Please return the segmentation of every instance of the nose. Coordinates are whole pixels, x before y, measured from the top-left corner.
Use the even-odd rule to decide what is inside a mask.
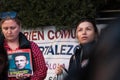
[[[84,36],[86,34],[86,30],[83,30],[82,33]]]
[[[11,29],[8,29],[8,33],[11,33],[12,32]]]
[[[18,62],[17,65],[20,66],[20,62]]]

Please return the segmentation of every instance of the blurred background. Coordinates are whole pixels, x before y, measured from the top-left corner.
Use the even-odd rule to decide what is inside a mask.
[[[18,17],[22,20],[23,26],[25,28],[32,28],[48,26],[56,26],[58,29],[60,26],[64,26],[64,28],[69,28],[74,27],[77,22],[82,18],[85,17],[96,18],[97,22],[97,24],[106,24],[110,21],[116,19],[120,13],[120,0],[0,0],[0,12],[9,11],[16,11],[18,13]]]

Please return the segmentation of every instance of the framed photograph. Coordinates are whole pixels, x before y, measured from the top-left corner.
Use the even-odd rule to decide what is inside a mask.
[[[31,50],[29,49],[18,49],[20,50],[15,50],[11,51],[13,50],[8,51],[9,66],[8,76],[10,77],[14,77],[18,74],[22,73],[27,76],[29,73],[29,75],[33,75],[33,68],[32,63]]]

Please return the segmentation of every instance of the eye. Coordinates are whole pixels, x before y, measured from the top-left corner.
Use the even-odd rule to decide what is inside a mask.
[[[81,28],[79,29],[78,30],[78,31],[82,31],[84,29]]]
[[[87,30],[92,30],[89,28],[87,28]]]
[[[89,27],[88,26],[86,30],[91,30],[93,29]]]
[[[4,27],[3,30],[8,30],[8,27]]]
[[[10,29],[12,29],[12,30],[16,28],[15,26],[11,26]]]
[[[15,60],[15,62],[20,62],[17,60]]]

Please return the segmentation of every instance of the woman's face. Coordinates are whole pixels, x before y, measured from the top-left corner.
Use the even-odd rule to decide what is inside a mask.
[[[9,41],[14,41],[18,39],[18,36],[20,31],[20,27],[15,21],[10,19],[11,20],[7,20],[3,22],[1,26],[2,32],[4,35],[6,40]]]
[[[78,39],[78,40],[80,43],[81,44],[89,43],[90,42],[94,40],[96,36],[96,34],[93,26],[90,22],[84,21],[86,22],[81,22],[77,27],[76,31],[76,35]]]

